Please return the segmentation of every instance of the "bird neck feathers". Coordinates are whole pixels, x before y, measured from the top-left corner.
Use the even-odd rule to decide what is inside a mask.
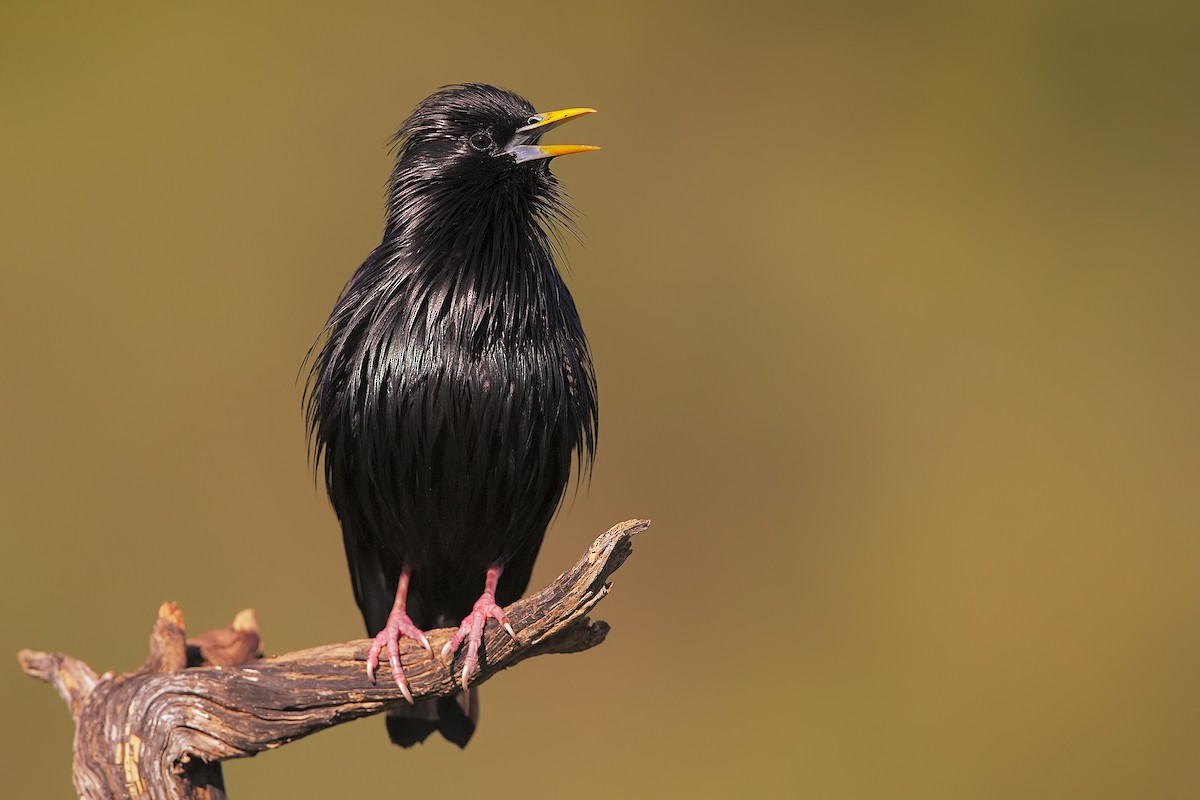
[[[408,319],[401,326],[413,332],[419,329],[476,346],[502,338],[538,338],[563,322],[565,289],[555,264],[557,230],[572,226],[556,183],[547,171],[536,180],[523,175],[499,176],[482,184],[476,177],[443,174],[432,181],[411,166],[398,172],[391,183],[381,280],[395,289],[394,298],[405,297]]]

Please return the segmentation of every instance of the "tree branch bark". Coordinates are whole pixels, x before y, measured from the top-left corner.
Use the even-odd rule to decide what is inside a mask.
[[[75,722],[73,780],[80,798],[172,798],[182,800],[215,800],[225,797],[219,762],[253,755],[341,723],[385,711],[405,702],[384,661],[373,685],[364,674],[368,639],[321,646],[231,666],[219,663],[233,652],[249,658],[258,652],[258,633],[243,612],[232,627],[186,641],[182,615],[171,603],[163,605],[150,636],[150,656],[140,669],[117,677],[111,672],[98,676],[86,663],[65,654],[22,650],[18,657],[25,672],[52,685],[67,703]],[[582,652],[602,642],[609,626],[586,616],[609,589],[608,579],[632,552],[631,537],[649,527],[647,520],[632,520],[616,525],[594,542],[581,559],[542,591],[505,609],[521,641],[515,643],[496,625],[487,626],[475,685],[527,658],[548,653]],[[462,653],[449,665],[430,658],[420,646],[407,639],[401,641],[401,659],[414,699],[454,694]],[[443,629],[427,633],[435,654],[454,630]],[[188,668],[190,654],[212,665]]]

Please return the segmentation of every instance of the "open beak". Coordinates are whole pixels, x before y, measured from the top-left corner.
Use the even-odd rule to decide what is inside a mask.
[[[587,108],[572,108],[536,114],[528,119],[530,123],[518,129],[505,151],[513,156],[518,163],[601,149],[597,146],[585,145],[553,145],[527,144],[532,140],[540,138],[544,133],[563,123],[586,114],[595,113],[595,109]]]

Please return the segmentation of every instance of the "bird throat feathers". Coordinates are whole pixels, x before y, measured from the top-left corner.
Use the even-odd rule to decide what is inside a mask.
[[[389,185],[387,223],[382,242],[348,286],[352,295],[369,299],[363,307],[342,309],[351,316],[392,317],[392,329],[411,344],[420,341],[439,350],[454,341],[473,349],[500,339],[541,338],[563,325],[582,340],[576,311],[559,273],[564,232],[578,238],[564,195],[544,163],[513,169],[477,170],[440,162],[436,168],[403,151]]]
[[[402,153],[389,184],[384,242],[431,266],[447,257],[474,262],[477,269],[495,265],[520,266],[561,255],[562,234],[578,238],[567,199],[545,162],[508,168],[492,168],[476,163],[427,164],[417,155]]]

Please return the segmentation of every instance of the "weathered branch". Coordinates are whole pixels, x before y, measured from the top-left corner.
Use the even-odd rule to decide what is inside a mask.
[[[327,645],[233,666],[220,665],[231,653],[249,657],[258,651],[257,627],[243,614],[233,626],[185,642],[183,618],[173,604],[164,604],[151,634],[150,657],[138,671],[115,677],[111,672],[98,677],[88,665],[70,656],[23,650],[18,656],[25,672],[53,685],[69,706],[76,723],[73,775],[77,792],[84,798],[224,798],[219,761],[254,755],[343,722],[378,713],[405,702],[383,662],[374,685],[366,678],[364,663],[370,639]],[[515,644],[496,624],[486,627],[479,671],[471,679],[475,685],[528,657],[548,653],[580,652],[602,642],[608,630],[606,622],[591,622],[586,616],[609,589],[608,579],[632,551],[630,537],[648,528],[648,520],[632,520],[617,525],[597,539],[581,559],[542,591],[505,609],[521,640]],[[451,664],[442,664],[409,639],[401,642],[401,660],[414,698],[453,695],[462,654]],[[435,653],[453,631],[445,629],[427,633]],[[184,667],[201,659],[216,666]]]

